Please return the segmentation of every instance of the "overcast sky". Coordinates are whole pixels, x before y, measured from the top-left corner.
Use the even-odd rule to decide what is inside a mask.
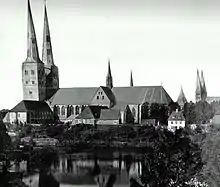
[[[182,86],[187,99],[194,101],[196,78],[196,69],[203,70],[209,96],[220,96],[220,4],[215,0],[172,0],[153,0],[149,1],[133,0],[77,0],[48,0],[47,5],[55,64],[59,67],[60,77],[60,87],[84,87],[105,85],[108,58],[110,57],[114,86],[129,86],[130,71],[133,70],[134,85],[140,86],[149,85],[160,85],[162,81],[164,87],[175,102]],[[1,87],[0,108],[11,108],[23,99],[22,88],[21,65],[26,58],[27,40],[27,0],[9,0],[0,2],[0,61],[1,65],[0,72],[0,83]],[[37,38],[40,56],[41,58],[42,47],[44,4],[44,0],[30,0]]]

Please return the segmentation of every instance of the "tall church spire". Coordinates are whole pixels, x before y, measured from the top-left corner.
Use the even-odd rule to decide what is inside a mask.
[[[46,69],[48,68],[49,70],[54,64],[52,48],[51,39],[50,35],[49,24],[47,15],[46,0],[45,0],[44,11],[45,11],[44,14],[44,22],[43,39],[43,44],[42,57],[42,61],[44,62]],[[46,75],[47,73],[47,72],[46,70]],[[49,71],[48,72],[49,74]]]
[[[197,68],[197,73],[196,88],[196,102],[201,101],[202,97],[202,89],[201,82],[198,69]]]
[[[133,87],[133,79],[132,72],[131,70],[130,81],[130,87]]]
[[[205,100],[206,100],[207,96],[207,92],[206,88],[205,81],[203,73],[203,69],[201,72],[201,80],[202,94],[202,99]]]
[[[108,71],[106,79],[106,87],[109,87],[111,90],[113,87],[113,82],[111,73],[110,62],[110,58],[108,61]]]
[[[30,2],[29,0],[28,1],[28,17],[27,34],[27,57],[26,61],[37,62],[41,61],[39,60],[39,56],[37,42],[35,31],[32,15],[31,11]]]

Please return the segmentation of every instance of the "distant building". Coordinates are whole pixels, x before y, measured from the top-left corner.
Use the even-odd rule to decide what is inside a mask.
[[[185,128],[185,119],[182,112],[177,110],[175,111],[173,111],[169,117],[168,120],[168,129],[173,130],[181,128]]]
[[[12,109],[8,112],[3,120],[3,122],[8,123],[12,123],[17,122],[38,124],[39,123],[43,123],[46,121],[52,121],[54,117],[54,115],[52,111],[46,102],[42,101],[36,101],[24,100],[19,103]]]
[[[26,107],[20,108],[16,106],[16,113],[13,108],[8,116],[11,123],[14,120],[33,122],[33,116],[40,116],[49,113],[49,108],[45,111],[45,105],[41,105],[41,103],[48,104],[55,116],[57,116],[61,121],[72,120],[85,121],[84,116],[86,111],[80,115],[80,114],[87,106],[99,106],[106,107],[110,110],[103,110],[100,114],[99,124],[110,122],[114,124],[125,123],[132,121],[135,123],[141,123],[142,121],[141,112],[143,103],[158,103],[167,105],[173,100],[162,86],[134,86],[132,72],[130,78],[130,85],[126,87],[115,87],[113,83],[113,78],[110,65],[110,60],[108,60],[108,70],[106,78],[106,85],[98,87],[64,88],[59,88],[59,77],[58,68],[54,63],[52,47],[46,5],[45,6],[43,39],[42,60],[40,60],[34,25],[31,10],[30,3],[28,0],[28,12],[27,55],[26,59],[22,64],[23,105],[28,102],[33,102],[36,107],[31,109],[31,113]],[[90,118],[90,122],[92,123],[96,121],[96,116],[94,119]],[[87,107],[87,112],[92,109]],[[21,114],[22,112],[22,117],[17,116]],[[39,101],[39,105],[35,103]],[[41,110],[43,114],[39,113]],[[36,121],[40,121],[37,118]]]

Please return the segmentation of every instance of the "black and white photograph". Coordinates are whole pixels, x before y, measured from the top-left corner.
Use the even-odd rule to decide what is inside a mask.
[[[220,45],[220,1],[212,0],[69,0],[0,0],[0,149],[0,187],[220,187]]]

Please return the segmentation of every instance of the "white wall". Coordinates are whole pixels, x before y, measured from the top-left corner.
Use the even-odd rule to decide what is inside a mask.
[[[17,121],[15,120],[18,119],[18,121],[23,123],[26,122],[27,122],[27,113],[25,112],[18,112],[16,115],[16,112],[8,112],[10,113],[6,114],[5,118],[2,120],[5,122],[13,123]]]
[[[168,129],[171,129],[176,127],[177,129],[181,128],[185,128],[185,121],[174,121],[170,120],[169,122],[168,120]]]

